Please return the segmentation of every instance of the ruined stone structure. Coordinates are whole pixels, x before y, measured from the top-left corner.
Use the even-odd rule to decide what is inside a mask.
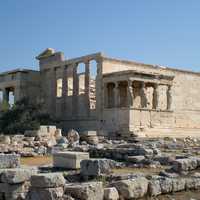
[[[45,109],[53,116],[60,120],[60,126],[66,130],[73,128],[80,130],[96,130],[111,133],[119,133],[123,135],[128,135],[137,131],[156,130],[169,130],[185,129],[193,131],[200,130],[200,97],[199,93],[200,83],[200,73],[152,65],[145,64],[117,59],[109,58],[100,53],[93,54],[77,58],[65,60],[62,52],[56,52],[52,49],[47,49],[38,56],[40,71],[22,70],[17,70],[0,74],[0,90],[2,91],[0,98],[8,101],[9,93],[14,91],[15,101],[24,96],[30,96],[33,101],[39,100],[45,102]]]
[[[40,72],[32,70],[22,69],[15,69],[17,70],[10,71],[3,73],[0,74],[0,104],[1,105],[3,101],[8,102],[13,105],[14,101],[17,101],[26,96],[29,96],[32,101],[34,102],[40,99]],[[0,110],[1,110],[1,106],[0,106]]]

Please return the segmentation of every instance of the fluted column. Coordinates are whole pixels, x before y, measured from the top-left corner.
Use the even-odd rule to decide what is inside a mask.
[[[48,109],[51,111],[52,116],[56,117],[56,105],[57,89],[57,81],[56,74],[56,70],[57,69],[53,68],[50,70],[51,82],[51,96],[48,96],[48,97],[50,100],[50,104]]]
[[[96,88],[96,111],[95,113],[98,120],[99,121],[97,129],[101,129],[102,128],[101,126],[101,122],[103,119],[103,94],[102,96],[103,89],[103,85],[102,68],[102,60],[101,58],[97,58],[96,61],[97,65],[97,69],[96,84],[95,82]]]
[[[65,65],[63,68],[62,86],[62,110],[63,118],[65,118],[66,114],[67,110],[66,112],[66,103],[67,89],[67,68]]]
[[[155,83],[157,84],[154,84],[153,99],[153,109],[154,109],[158,110],[159,108],[159,84]]]
[[[114,93],[114,106],[117,107],[119,106],[119,101],[120,103],[119,97],[120,99],[119,94],[119,83],[117,82],[115,82]]]
[[[147,108],[147,100],[146,91],[145,82],[142,82],[141,89],[140,89],[141,103],[141,107],[143,108]]]
[[[79,92],[78,84],[79,86],[78,82],[77,69],[78,64],[74,63],[73,66],[73,101],[72,106],[73,104],[72,113],[73,116],[77,116],[78,106],[78,90]]]
[[[87,116],[90,116],[90,63],[91,62],[87,61],[85,63],[85,102],[87,110]]]
[[[169,85],[167,91],[167,110],[170,110],[168,111],[172,110],[172,87],[173,86]]]
[[[127,97],[128,103],[127,105],[131,107],[133,106],[133,102],[134,98],[133,90],[132,81],[129,80],[128,82],[127,89],[128,99]]]

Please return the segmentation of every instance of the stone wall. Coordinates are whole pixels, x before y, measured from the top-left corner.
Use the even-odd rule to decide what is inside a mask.
[[[200,96],[198,90],[200,83],[200,74],[186,71],[151,65],[109,58],[100,53],[85,56],[66,60],[61,52],[56,52],[52,49],[48,49],[37,57],[40,65],[40,72],[27,70],[22,72],[14,71],[11,73],[0,74],[0,90],[9,87],[15,87],[16,100],[25,95],[35,101],[39,99],[45,102],[45,109],[53,116],[60,120],[60,125],[65,129],[75,128],[79,130],[96,129],[96,130],[103,129],[114,131],[126,128],[131,129],[139,127],[147,127],[151,128],[160,127],[191,128],[200,128]],[[124,109],[104,109],[105,105],[104,76],[110,74],[110,80],[115,81],[116,73],[122,74],[134,70],[145,79],[153,74],[154,78],[159,75],[158,81],[164,77],[174,77],[172,85],[172,109],[167,109],[167,93],[171,84],[166,78],[159,87],[159,98],[158,105],[159,109],[155,108],[153,97],[156,87],[155,83],[150,83],[147,88],[146,95],[148,100],[147,107],[140,109],[140,104],[145,104],[140,96],[141,92],[142,82],[138,81],[134,82],[125,82],[116,86],[120,88],[121,96],[123,96],[123,107],[131,95],[136,96],[135,100],[131,106]],[[78,72],[79,63],[84,65],[84,72]],[[133,86],[133,95],[126,91],[127,86],[129,89]],[[92,73],[96,66],[96,77],[92,77]],[[115,86],[111,90],[111,96],[114,95]],[[117,104],[111,98],[110,104]],[[95,67],[90,63],[95,62]]]
[[[172,89],[172,112],[167,112],[161,111],[159,112],[149,109],[130,109],[130,113],[124,113],[124,109],[104,109],[104,124],[113,131],[120,130],[123,121],[127,124],[129,128],[143,127],[156,128],[154,127],[171,128],[200,128],[200,114],[200,96],[198,91],[200,84],[200,74],[186,71],[144,64],[107,58],[104,58],[102,71],[104,75],[107,74],[127,71],[128,70],[135,70],[142,73],[154,73],[166,75],[170,75],[174,76],[173,84]],[[166,102],[166,92],[167,90],[165,86],[161,86],[159,89],[159,108],[163,110],[167,107]],[[142,101],[138,98],[136,98],[135,105],[139,105]],[[150,89],[147,94],[147,95],[151,96],[152,91]]]
[[[3,101],[9,101],[9,91],[12,91],[14,94],[14,100],[15,102],[19,100],[24,97],[29,97],[32,102],[36,102],[36,101],[40,100],[40,75],[39,71],[27,70],[22,69],[19,69],[8,72],[2,73],[0,75],[0,91],[4,92],[3,93]]]
[[[98,63],[101,54],[99,53],[68,60],[64,60],[63,56],[53,56],[57,53],[50,49],[48,49],[36,58],[40,61],[41,79],[41,91],[42,97],[46,105],[46,110],[53,116],[60,120],[60,125],[66,130],[73,128],[80,130],[97,129],[98,125],[98,113],[100,113],[100,99],[96,99],[96,95],[97,97],[101,91],[99,86],[101,85],[100,81],[101,71],[100,67]],[[78,71],[80,65],[84,65],[83,73]],[[95,67],[93,63],[93,62],[95,62]],[[94,75],[95,70],[96,74]]]

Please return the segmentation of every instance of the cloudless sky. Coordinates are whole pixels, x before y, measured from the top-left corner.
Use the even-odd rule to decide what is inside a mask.
[[[35,59],[36,56],[48,47],[64,52],[66,58],[71,58],[102,51],[108,56],[143,62],[149,64],[156,64],[192,70],[196,71],[200,71],[200,0],[0,0],[0,71],[4,71],[20,67],[24,67],[38,69],[38,63]]]

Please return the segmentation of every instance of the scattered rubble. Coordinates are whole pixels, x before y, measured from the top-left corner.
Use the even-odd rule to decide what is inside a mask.
[[[80,133],[74,130],[70,130],[67,134],[63,133],[54,126],[41,126],[39,130],[35,131],[27,131],[25,135],[5,136],[0,136],[0,199],[7,200],[34,200],[36,199],[41,200],[102,200],[137,199],[146,197],[153,198],[162,195],[191,190],[200,190],[200,159],[199,155],[200,145],[200,140],[189,137],[184,139],[166,138],[161,139],[143,138],[139,138],[133,141],[125,140],[109,139],[97,135],[96,131],[87,131]],[[20,161],[20,157],[34,157],[41,155],[47,155],[52,156],[53,160],[52,165],[48,165],[32,167],[21,165]]]

